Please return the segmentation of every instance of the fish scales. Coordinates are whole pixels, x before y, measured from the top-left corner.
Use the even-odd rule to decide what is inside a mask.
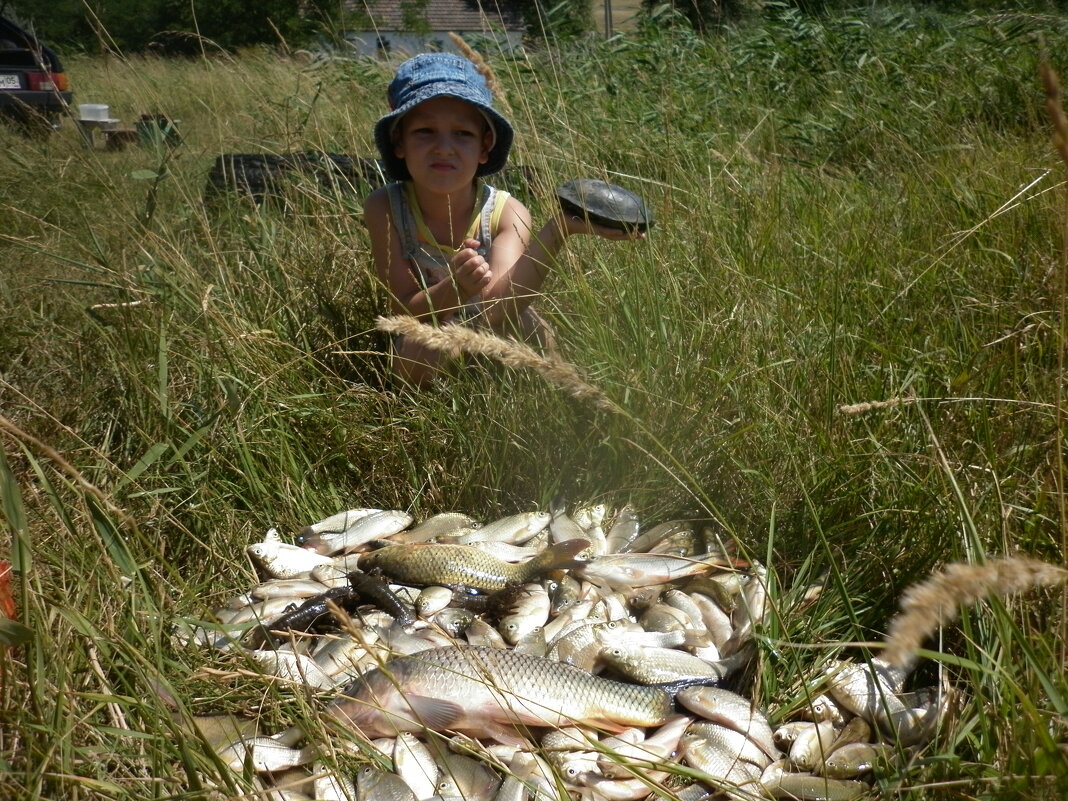
[[[442,585],[460,585],[485,592],[500,590],[515,584],[521,584],[550,570],[574,567],[581,563],[575,560],[575,556],[589,546],[586,540],[574,540],[557,544],[534,558],[518,564],[506,562],[471,546],[429,543],[387,546],[363,555],[359,563],[360,569],[367,572],[377,569],[397,583],[415,586]]]
[[[671,715],[671,698],[663,689],[623,683],[595,676],[581,669],[543,658],[485,647],[443,647],[395,659],[350,684],[330,707],[330,714],[371,737],[392,735],[398,731],[455,730],[478,736],[498,736],[508,726],[565,726],[579,723],[616,732],[628,726],[657,726]]]

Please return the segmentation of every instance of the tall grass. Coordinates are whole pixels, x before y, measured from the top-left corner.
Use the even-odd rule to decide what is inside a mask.
[[[1051,143],[1037,67],[1042,49],[1064,75],[1065,20],[1019,14],[940,16],[923,10],[878,8],[817,22],[774,7],[759,20],[709,41],[665,25],[563,51],[486,55],[506,91],[519,135],[513,161],[538,170],[528,201],[537,218],[550,213],[553,185],[581,174],[606,178],[641,192],[660,218],[648,239],[627,245],[574,239],[555,267],[539,306],[554,322],[564,356],[623,413],[598,409],[521,370],[480,366],[420,394],[390,384],[374,319],[386,308],[372,273],[357,197],[294,178],[284,202],[259,207],[235,197],[204,205],[205,177],[217,154],[318,149],[368,156],[391,63],[321,62],[260,52],[182,60],[71,57],[67,64],[79,102],[106,102],[124,121],[157,110],[179,120],[184,142],[175,152],[136,147],[114,153],[86,147],[70,122],[45,142],[0,129],[0,395],[4,546],[16,568],[16,598],[30,641],[1,654],[0,795],[13,798],[130,799],[240,794],[250,783],[220,766],[197,719],[219,712],[258,717],[268,733],[296,723],[323,738],[316,701],[253,677],[240,660],[173,644],[173,621],[202,614],[254,580],[242,549],[272,524],[287,533],[339,509],[362,505],[495,515],[566,498],[635,506],[647,524],[674,516],[704,517],[769,566],[776,590],[755,696],[775,717],[794,707],[825,660],[884,633],[902,592],[938,563],[1021,553],[1062,565],[1066,554],[1062,473],[1065,169]],[[1007,601],[985,600],[940,634],[916,680],[947,670],[967,698],[953,732],[883,780],[885,792],[922,797],[1056,797],[1064,787],[1066,595],[1059,589]],[[830,578],[818,601],[802,600],[802,588],[824,571]]]

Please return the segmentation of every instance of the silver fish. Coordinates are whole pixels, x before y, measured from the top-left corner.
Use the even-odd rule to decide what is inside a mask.
[[[717,784],[728,783],[743,787],[754,785],[759,781],[762,771],[771,761],[763,751],[744,736],[733,730],[708,722],[698,722],[691,725],[679,740],[684,763],[715,778]]]
[[[491,801],[502,782],[502,778],[484,762],[461,754],[443,753],[439,759],[439,780],[436,786],[436,790],[440,796],[458,796],[468,801]]]
[[[551,516],[545,512],[527,512],[513,515],[499,519],[454,540],[441,540],[453,542],[457,544],[469,544],[477,541],[482,542],[496,541],[501,542],[507,542],[518,545],[526,542],[546,528]]]
[[[553,543],[559,543],[579,539],[587,539],[585,530],[580,526],[567,514],[566,509],[562,503],[554,502],[550,507],[550,516],[549,529]]]
[[[418,801],[424,801],[435,794],[439,776],[437,765],[427,745],[410,732],[400,732],[396,738],[393,754],[394,771],[400,776],[413,792]]]
[[[790,748],[788,757],[791,764],[803,771],[810,771],[824,761],[837,734],[833,724],[829,721],[821,721],[800,732]]]
[[[598,765],[601,771],[606,777],[620,779],[633,777],[635,766],[645,771],[652,765],[669,761],[679,745],[682,736],[694,719],[688,715],[675,715],[669,719],[652,734],[637,743],[629,743],[610,738],[601,743],[602,754],[598,757]]]
[[[272,577],[284,579],[300,577],[310,573],[315,566],[332,561],[329,557],[282,541],[276,529],[271,528],[262,542],[250,544],[246,551],[256,565]]]
[[[665,583],[706,572],[717,567],[731,566],[731,562],[717,554],[696,556],[692,558],[644,553],[629,553],[625,554],[608,554],[596,557],[575,569],[575,575],[597,584],[604,584],[614,589],[633,588]]]
[[[356,798],[356,789],[354,781],[345,775],[339,776],[332,770],[328,768],[321,762],[316,762],[312,767],[314,796],[315,801],[349,801]]]
[[[359,508],[340,512],[323,519],[302,529],[300,537],[341,532],[353,525],[358,520],[371,514],[382,510],[374,508]]]
[[[805,799],[809,801],[854,801],[868,794],[870,788],[862,782],[832,779],[805,773],[793,773],[788,770],[789,765],[786,760],[780,760],[768,766],[763,772],[760,778],[760,784],[763,790],[774,798],[797,799]]]
[[[411,514],[398,510],[385,510],[373,512],[356,520],[349,526],[339,531],[307,535],[303,538],[302,545],[321,554],[332,554],[351,553],[372,540],[387,538],[407,528],[413,520]]]
[[[683,706],[710,721],[737,731],[761,748],[772,760],[780,758],[780,754],[774,740],[773,732],[764,714],[748,699],[726,689],[706,686],[686,687],[677,694],[676,698]]]
[[[877,765],[893,756],[894,750],[888,743],[851,742],[830,751],[821,764],[817,764],[815,773],[834,779],[853,779],[871,771]]]
[[[627,504],[617,514],[615,520],[606,533],[606,553],[616,553],[624,551],[627,547],[639,534],[639,522],[634,509],[631,505]]]
[[[476,521],[466,514],[453,512],[447,512],[434,515],[416,526],[398,533],[391,538],[393,542],[406,543],[425,542],[435,538],[449,535],[460,529],[474,529]]]
[[[405,782],[398,776],[371,765],[366,765],[357,772],[356,790],[356,801],[416,801],[415,795]]]
[[[713,664],[687,653],[673,648],[659,648],[640,646],[614,645],[601,649],[600,660],[631,680],[645,684],[661,684],[693,679],[706,679],[717,682],[723,679],[737,667],[736,663],[728,662]]]
[[[251,650],[248,655],[266,672],[283,680],[307,686],[316,689],[332,689],[344,679],[336,679],[325,672],[316,661],[307,655],[278,650]]]
[[[255,772],[275,772],[312,762],[317,757],[317,750],[312,744],[299,749],[284,744],[270,737],[258,736],[239,740],[226,746],[218,752],[220,759],[234,771],[238,772],[242,770],[247,761]]]

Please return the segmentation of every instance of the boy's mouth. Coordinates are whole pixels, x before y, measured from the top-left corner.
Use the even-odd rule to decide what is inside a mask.
[[[432,170],[439,171],[451,171],[455,169],[455,167],[453,164],[446,162],[432,162],[430,166]]]

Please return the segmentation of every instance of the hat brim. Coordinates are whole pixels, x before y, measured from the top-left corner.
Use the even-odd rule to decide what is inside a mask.
[[[417,105],[433,98],[443,96],[455,97],[473,105],[488,118],[494,129],[495,140],[485,163],[478,166],[475,176],[483,176],[497,173],[506,165],[514,137],[512,126],[505,117],[491,107],[474,98],[462,84],[428,87],[428,91],[417,94],[402,106],[382,117],[375,125],[374,138],[387,176],[394,180],[410,180],[411,176],[403,159],[396,156],[394,151],[393,132],[394,124]]]

